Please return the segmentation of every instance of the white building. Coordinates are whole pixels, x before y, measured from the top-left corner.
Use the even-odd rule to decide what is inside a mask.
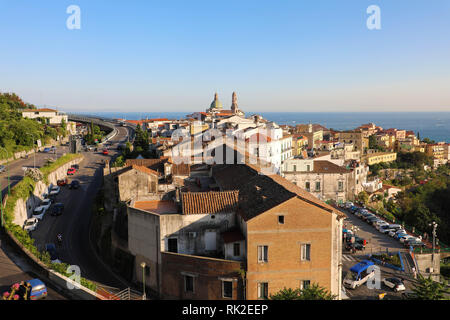
[[[42,118],[48,119],[48,124],[53,125],[60,125],[63,119],[67,124],[68,122],[68,117],[65,113],[57,111],[57,110],[45,108],[41,108],[43,109],[26,109],[22,111],[22,117],[31,119]]]

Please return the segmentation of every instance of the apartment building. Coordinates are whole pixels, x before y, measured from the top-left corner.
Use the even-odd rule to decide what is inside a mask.
[[[383,162],[391,162],[396,160],[397,158],[397,153],[395,152],[377,152],[369,154],[368,154],[363,157],[363,158],[367,165],[371,165]]]
[[[314,125],[310,123],[311,124],[305,125],[297,125],[295,131],[296,134],[299,134],[307,138],[308,142],[308,149],[312,149],[316,147],[316,141],[323,141],[324,131],[322,126],[318,125]]]
[[[354,149],[352,150],[354,151],[358,151],[362,154],[364,153],[365,149],[369,147],[369,142],[368,138],[364,137],[363,133],[359,131],[343,131],[345,132],[340,132],[339,135],[338,141],[345,144],[352,144]]]
[[[247,165],[215,165],[210,168],[211,185],[217,185],[220,191],[194,192],[183,192],[171,199],[163,200],[134,199],[128,207],[128,241],[129,249],[135,257],[135,278],[140,282],[146,276],[146,284],[164,299],[247,299],[251,300],[264,299],[286,287],[291,288],[304,287],[314,282],[318,283],[340,297],[341,291],[341,249],[342,220],[344,215],[278,175],[262,175],[258,168]],[[140,268],[141,262],[145,263],[149,270]]]

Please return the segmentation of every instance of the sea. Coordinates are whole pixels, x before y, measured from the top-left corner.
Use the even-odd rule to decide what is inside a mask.
[[[437,142],[450,142],[450,112],[259,112],[263,117],[278,124],[294,125],[299,124],[316,123],[331,129],[340,130],[351,130],[363,124],[372,122],[385,129],[392,128],[402,129],[414,131],[415,135],[419,134],[421,139],[428,138]],[[136,120],[148,118],[158,118],[181,119],[193,112],[93,112],[91,113],[85,112],[82,114],[99,116],[107,118],[123,118],[129,120]],[[248,112],[247,116],[255,113]]]

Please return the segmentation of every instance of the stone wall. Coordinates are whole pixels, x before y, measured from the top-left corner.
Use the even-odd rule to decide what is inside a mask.
[[[18,199],[15,206],[14,211],[14,219],[13,223],[17,225],[22,226],[25,220],[32,216],[34,209],[40,204],[43,199],[43,194],[47,192],[49,187],[57,184],[57,180],[63,179],[67,177],[67,171],[71,166],[75,164],[79,164],[84,158],[82,157],[71,161],[63,165],[48,175],[48,186],[42,181],[38,181],[35,186],[33,193],[28,199]]]

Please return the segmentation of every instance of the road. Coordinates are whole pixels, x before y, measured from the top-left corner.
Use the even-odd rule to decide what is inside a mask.
[[[47,213],[39,224],[38,229],[31,234],[39,250],[44,249],[46,243],[56,243],[57,234],[61,232],[63,239],[61,246],[57,246],[59,257],[63,262],[80,267],[81,276],[105,287],[111,287],[121,289],[125,289],[128,285],[115,275],[98,257],[90,241],[90,225],[92,213],[91,209],[94,199],[102,184],[103,168],[102,160],[109,159],[117,154],[116,145],[127,140],[128,131],[127,127],[118,127],[119,133],[110,140],[109,155],[105,156],[100,152],[83,152],[84,159],[79,165],[79,170],[72,178],[80,181],[80,188],[75,190],[61,187],[61,191],[56,197],[55,201],[64,203],[64,212],[61,216],[55,217]]]
[[[35,278],[42,278],[37,275],[37,271],[30,267],[25,260],[20,254],[16,254],[14,250],[5,242],[1,234],[0,243],[0,294],[5,291],[14,283]],[[68,147],[60,146],[57,150],[56,154],[48,153],[36,153],[35,156],[31,156],[27,159],[19,159],[10,163],[9,168],[11,187],[18,183],[23,177],[23,172],[22,167],[27,166],[34,166],[34,162],[36,163],[36,167],[40,167],[44,165],[47,158],[51,157],[52,158],[59,157],[68,150]],[[66,298],[54,287],[47,281],[43,279],[46,283],[48,288],[48,294],[47,299],[52,300],[62,300]],[[0,175],[0,179],[2,195],[5,195],[8,191],[7,182],[8,184],[8,173],[5,172]]]
[[[388,251],[391,252],[405,251],[405,247],[399,241],[394,239],[388,235],[383,234],[378,231],[372,226],[345,210],[341,210],[347,217],[344,221],[344,228],[350,229],[353,226],[357,227],[356,235],[368,241],[365,251],[354,254],[344,251],[342,257],[343,271],[348,272],[350,268],[358,262],[366,259],[368,254],[384,252]],[[380,289],[369,289],[367,285],[363,285],[353,290],[346,289],[346,293],[349,298],[357,300],[378,299],[378,294],[386,293],[385,299],[401,299],[401,292],[396,293],[391,289],[381,283]],[[402,254],[404,260],[406,272],[398,271],[386,267],[380,266],[381,279],[389,277],[394,277],[403,278],[406,290],[411,290],[415,281],[411,275],[409,266],[406,260],[406,256]]]

